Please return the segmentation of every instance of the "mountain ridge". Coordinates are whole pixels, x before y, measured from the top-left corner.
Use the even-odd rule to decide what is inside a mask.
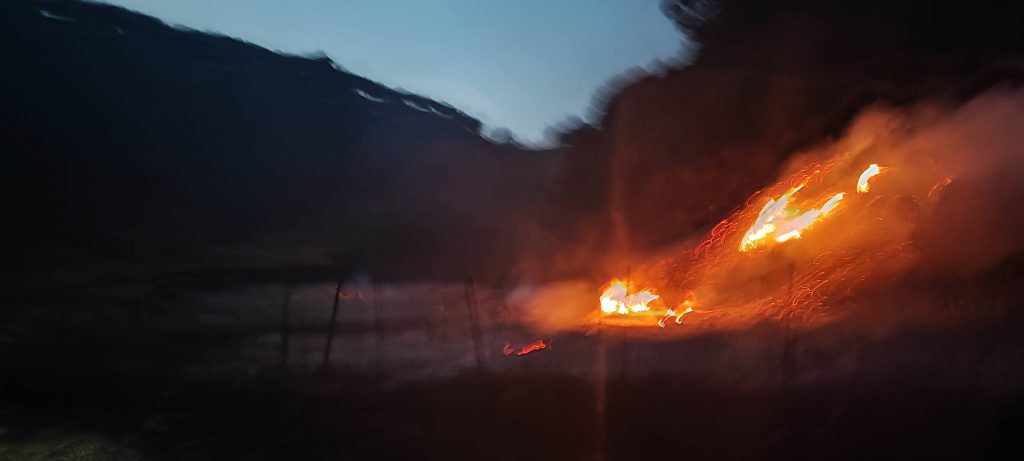
[[[0,3],[4,13],[0,34],[10,44],[0,56],[12,69],[0,78],[0,118],[7,176],[4,187],[14,224],[2,232],[24,261],[39,262],[39,250],[66,248],[65,256],[81,251],[102,255],[201,254],[220,248],[323,248],[343,266],[371,264],[381,271],[417,272],[404,266],[411,250],[423,265],[450,252],[459,263],[458,273],[478,272],[475,255],[492,253],[501,266],[511,265],[523,248],[514,230],[537,220],[559,155],[491,142],[480,135],[481,122],[446,104],[425,97],[395,90],[347,72],[325,56],[313,58],[281,54],[231,38],[178,28],[119,7],[73,1],[8,0]]]

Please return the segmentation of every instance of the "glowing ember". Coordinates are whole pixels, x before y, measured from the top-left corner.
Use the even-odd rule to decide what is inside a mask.
[[[773,236],[776,242],[784,242],[802,236],[801,232],[833,211],[844,197],[844,193],[835,194],[819,208],[802,212],[791,205],[792,197],[804,187],[802,185],[790,190],[777,199],[770,199],[762,209],[754,223],[744,236],[739,247],[739,251],[747,251],[757,247],[764,243],[769,236]]]
[[[871,164],[864,171],[860,176],[857,182],[857,193],[867,193],[870,188],[869,180],[880,173],[881,171],[880,167],[876,164]]]
[[[948,177],[933,186],[930,190],[928,194],[928,198],[935,198],[945,187],[949,185],[953,182],[952,178]]]
[[[525,345],[521,347],[517,350],[512,348],[510,345],[506,344],[504,350],[506,355],[516,354],[520,357],[528,353],[548,348],[548,344],[542,339],[538,339],[538,340]]]
[[[600,300],[601,310],[603,314],[608,315],[614,314],[625,315],[631,313],[650,311],[649,303],[659,298],[659,296],[651,292],[646,290],[635,293],[628,293],[627,283],[619,280],[613,280],[600,296]]]

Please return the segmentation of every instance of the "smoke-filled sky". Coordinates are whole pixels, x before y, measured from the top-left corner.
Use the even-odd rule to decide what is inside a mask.
[[[275,50],[293,53],[322,51],[347,70],[374,80],[447,102],[483,121],[490,128],[505,127],[526,142],[539,142],[548,126],[572,116],[585,116],[593,94],[608,79],[634,66],[647,66],[657,60],[675,62],[686,47],[682,36],[659,10],[659,0],[556,1],[536,0],[440,0],[427,2],[415,0],[298,0],[286,2],[262,0],[101,0],[157,17],[171,24],[226,34]]]

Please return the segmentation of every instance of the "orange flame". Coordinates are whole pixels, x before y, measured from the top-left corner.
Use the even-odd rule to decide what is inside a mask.
[[[619,280],[613,280],[600,296],[601,311],[606,315],[614,314],[625,315],[631,313],[650,311],[649,303],[659,298],[659,296],[647,290],[645,290],[635,293],[628,293],[628,288],[626,282]]]
[[[867,193],[870,189],[869,180],[881,172],[881,168],[876,164],[871,164],[861,174],[857,182],[857,193]]]
[[[838,193],[834,195],[819,208],[803,212],[790,205],[793,196],[805,186],[801,185],[790,190],[776,199],[770,199],[761,210],[755,222],[745,234],[739,246],[739,250],[745,252],[762,245],[769,236],[773,236],[776,242],[784,242],[802,236],[801,232],[809,227],[835,209],[844,197],[845,193]]]

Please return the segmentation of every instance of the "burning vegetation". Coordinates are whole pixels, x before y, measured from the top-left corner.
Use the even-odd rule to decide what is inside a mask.
[[[992,91],[954,110],[932,105],[899,112],[878,107],[863,114],[839,141],[794,156],[781,181],[753,195],[742,208],[720,222],[696,243],[672,249],[634,270],[629,280],[612,280],[600,291],[598,323],[619,326],[662,326],[683,323],[684,314],[703,313],[686,324],[693,330],[712,328],[740,328],[765,319],[797,318],[809,325],[831,320],[844,313],[831,309],[871,287],[884,287],[906,277],[928,277],[980,271],[1021,250],[1009,229],[1022,229],[1021,222],[993,206],[1023,192],[1018,185],[1003,180],[1021,169],[1020,141],[1012,124],[1024,121],[1024,93]]]
[[[819,176],[828,176],[834,163],[825,165],[815,164],[808,170],[804,170],[780,185],[798,183],[779,196],[770,199],[761,207],[751,225],[742,235],[737,249],[738,253],[750,253],[758,249],[767,250],[771,245],[784,243],[801,238],[814,227],[819,225],[833,215],[846,196],[846,192],[825,191],[815,195],[807,186]],[[650,304],[661,297],[648,290],[630,292],[628,283],[614,279],[603,292],[600,298],[602,314],[606,316],[634,316],[641,313],[653,313],[661,317],[658,321],[658,326],[665,327],[665,318],[674,317],[677,323],[681,323],[682,316],[693,311],[693,300],[685,299],[675,306],[663,305],[661,309],[652,311]],[[856,190],[860,193],[867,193],[869,189],[868,181],[880,172],[878,164],[869,164],[856,181]],[[721,225],[736,230],[741,228],[738,223],[723,221]],[[735,218],[739,220],[750,214],[748,210]],[[715,245],[715,240],[706,240],[702,245]],[[730,236],[720,236],[718,242],[724,243]],[[856,205],[864,206],[869,202],[860,201]],[[805,192],[804,196],[796,196],[801,192]],[[830,189],[819,185],[819,189]]]

